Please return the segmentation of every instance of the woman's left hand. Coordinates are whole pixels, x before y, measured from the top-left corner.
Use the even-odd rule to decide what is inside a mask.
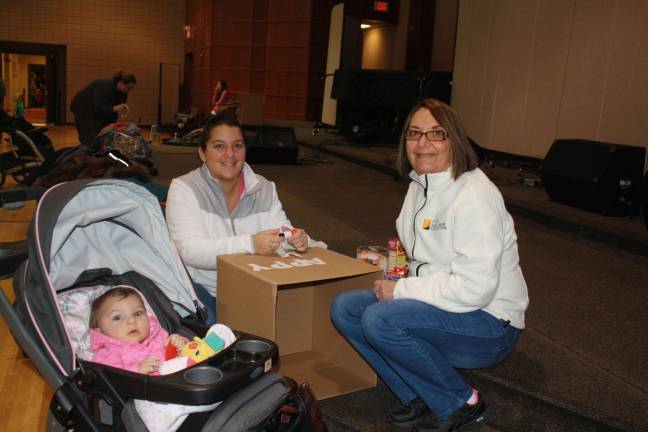
[[[308,247],[308,236],[303,229],[295,229],[294,233],[287,239],[288,244],[295,248],[299,252],[305,252]],[[282,230],[288,230],[289,228],[282,227]]]
[[[374,286],[373,290],[376,296],[379,301],[386,301],[393,300],[393,294],[396,283],[395,281],[385,280],[377,280],[374,282]]]

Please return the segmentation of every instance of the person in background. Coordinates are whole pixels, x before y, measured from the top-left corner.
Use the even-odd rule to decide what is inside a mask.
[[[229,103],[229,91],[228,86],[226,81],[221,80],[215,85],[211,99],[211,103],[210,114],[213,115],[224,114],[224,111],[229,108],[228,101]]]
[[[302,252],[315,244],[303,229],[294,229],[283,210],[274,183],[255,173],[245,161],[246,151],[241,125],[232,114],[211,117],[204,126],[200,139],[199,155],[203,165],[180,177],[173,179],[170,186],[166,206],[166,217],[170,235],[193,280],[200,301],[208,308],[208,324],[213,324],[216,319],[217,275],[217,256],[226,254],[245,253],[267,255],[274,254],[279,248],[292,249]],[[291,230],[291,236],[279,237],[280,232]]]
[[[511,353],[524,326],[524,314],[529,302],[526,284],[520,266],[514,225],[498,189],[477,166],[477,160],[458,114],[448,105],[433,99],[424,99],[410,113],[400,140],[398,163],[401,174],[410,176],[411,182],[395,226],[410,261],[409,276],[396,281],[378,280],[372,289],[340,293],[332,302],[331,317],[334,324],[367,361],[402,403],[388,414],[391,423],[400,427],[415,427],[418,432],[441,432],[475,430],[484,423],[486,408],[480,393],[465,381],[455,368],[468,369],[485,368],[501,361]]]
[[[0,112],[4,112],[4,99],[6,95],[6,86],[1,76],[0,77]]]
[[[130,112],[127,103],[128,94],[136,84],[136,77],[131,72],[118,71],[110,78],[94,80],[79,91],[72,100],[70,108],[75,117],[75,123],[81,145],[86,148],[91,148],[92,141],[105,126],[116,121],[120,117],[125,117]]]
[[[25,112],[25,103],[24,94],[19,92],[16,96],[15,117],[18,118],[23,118],[24,120]]]

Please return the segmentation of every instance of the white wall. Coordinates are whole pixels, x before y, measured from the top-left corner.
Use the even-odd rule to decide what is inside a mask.
[[[485,148],[543,158],[556,138],[578,138],[648,147],[648,6],[647,0],[460,0],[452,104],[464,119],[469,135]]]

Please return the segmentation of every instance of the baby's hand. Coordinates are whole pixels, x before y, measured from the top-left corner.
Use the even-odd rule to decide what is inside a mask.
[[[138,367],[139,372],[143,374],[151,374],[157,372],[159,369],[159,359],[153,356],[149,356],[140,363]]]
[[[179,351],[186,345],[188,341],[183,337],[177,334],[171,334],[167,339],[165,345],[170,343],[175,347],[177,351]]]

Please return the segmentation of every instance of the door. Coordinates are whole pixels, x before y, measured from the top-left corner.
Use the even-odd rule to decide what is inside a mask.
[[[174,124],[174,120],[175,114],[179,112],[180,98],[180,64],[170,63],[160,63],[160,70],[159,106],[158,115],[158,124],[163,125],[170,125]]]

